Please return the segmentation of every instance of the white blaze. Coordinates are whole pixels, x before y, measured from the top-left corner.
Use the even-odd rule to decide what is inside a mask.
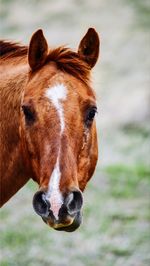
[[[61,135],[64,129],[65,124],[64,121],[64,113],[61,101],[65,100],[66,98],[67,92],[66,88],[63,84],[59,84],[47,89],[46,94],[46,95],[51,101],[55,107],[58,113],[60,119],[61,131],[60,133]]]
[[[51,175],[50,180],[48,186],[48,190],[47,197],[50,202],[51,206],[51,210],[52,210],[54,215],[57,220],[58,218],[58,216],[59,210],[63,202],[62,196],[59,187],[61,175],[59,162],[60,148],[59,146],[59,150],[58,155],[54,169]],[[48,88],[45,95],[52,103],[56,109],[59,116],[60,122],[60,128],[61,126],[60,134],[60,138],[65,128],[64,116],[64,112],[63,108],[62,103],[66,98],[67,94],[67,89],[63,84],[59,84],[52,87]]]

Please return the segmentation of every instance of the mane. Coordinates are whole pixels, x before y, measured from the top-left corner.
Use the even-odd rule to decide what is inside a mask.
[[[0,40],[0,57],[5,59],[6,58],[10,58],[19,56],[23,56],[27,54],[28,49],[27,46],[23,46],[17,43],[7,42],[9,41]]]
[[[83,82],[87,84],[89,80],[89,75],[90,69],[87,63],[82,60],[79,55],[79,54],[63,46],[50,50],[45,62],[45,64],[49,62],[54,62],[56,63],[58,68],[62,71],[70,74]],[[0,58],[5,59],[10,59],[16,57],[27,56],[28,51],[28,47],[26,46],[21,45],[17,43],[14,43],[2,40],[1,42],[0,40]]]

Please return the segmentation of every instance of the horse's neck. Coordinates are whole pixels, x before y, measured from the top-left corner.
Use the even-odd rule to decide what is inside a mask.
[[[1,168],[0,172],[1,176],[1,194],[0,205],[3,205],[12,196],[27,182],[29,178],[27,175],[25,167],[22,156],[19,134],[20,107],[21,99],[27,80],[27,76],[28,68],[26,64],[17,64],[15,65],[10,63],[2,62],[1,69],[1,82],[0,86],[1,100],[0,108],[1,122],[1,132],[0,149],[2,158],[1,159]]]

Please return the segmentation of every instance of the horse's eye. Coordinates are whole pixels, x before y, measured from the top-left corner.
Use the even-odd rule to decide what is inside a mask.
[[[92,122],[94,119],[96,112],[97,112],[97,108],[94,106],[95,107],[91,107],[88,111],[86,117],[86,125],[89,126],[90,126]]]
[[[25,116],[26,123],[28,124],[32,124],[35,120],[35,112],[31,106],[27,105],[22,105],[22,109]]]

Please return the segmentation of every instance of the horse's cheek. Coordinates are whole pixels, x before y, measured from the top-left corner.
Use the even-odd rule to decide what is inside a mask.
[[[81,190],[82,192],[85,189],[88,178],[89,166],[90,163],[88,155],[87,150],[85,152],[85,150],[83,151],[82,152],[79,157],[78,166],[78,179],[79,187]]]

